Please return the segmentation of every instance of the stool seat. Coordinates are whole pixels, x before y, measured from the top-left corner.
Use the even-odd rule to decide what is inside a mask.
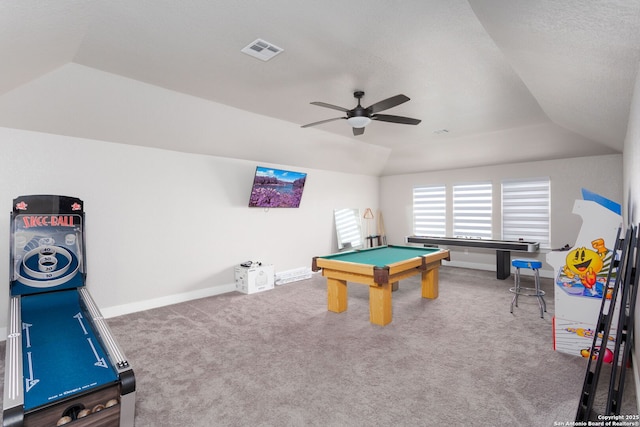
[[[544,318],[544,312],[546,312],[546,303],[544,299],[545,292],[540,289],[539,270],[542,266],[542,262],[534,259],[514,259],[511,265],[517,269],[514,276],[515,286],[509,289],[514,295],[511,304],[511,313],[513,313],[513,307],[518,305],[518,297],[519,295],[536,297],[539,305],[541,318]],[[524,268],[533,270],[535,278],[535,288],[520,287],[520,269]]]
[[[514,259],[512,262],[512,266],[518,268],[539,269],[541,269],[542,265],[542,262],[534,259]]]

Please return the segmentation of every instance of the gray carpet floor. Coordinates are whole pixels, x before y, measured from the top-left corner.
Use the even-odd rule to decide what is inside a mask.
[[[552,347],[553,288],[551,279],[541,279],[547,294],[548,313],[541,320],[535,298],[522,298],[513,315],[509,310],[512,280],[496,280],[495,273],[443,266],[440,273],[440,296],[436,300],[421,299],[418,278],[401,281],[399,290],[393,293],[393,323],[383,327],[369,323],[368,286],[349,283],[349,310],[339,314],[326,311],[326,281],[321,275],[256,294],[229,293],[109,319],[108,324],[133,366],[137,381],[136,426],[499,426],[554,426],[574,420],[587,364],[586,359],[555,352]],[[622,413],[637,414],[633,381],[627,381]]]

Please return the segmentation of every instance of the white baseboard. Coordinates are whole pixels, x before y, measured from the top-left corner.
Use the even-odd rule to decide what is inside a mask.
[[[99,309],[104,318],[109,318],[161,307],[197,299],[228,293],[236,290],[235,283],[232,283],[219,286],[188,292],[142,301],[116,306]],[[0,328],[0,341],[6,341],[7,333],[7,326]]]
[[[224,285],[177,294],[167,296],[158,298],[110,307],[102,308],[100,310],[104,318],[110,318],[151,309],[207,297],[228,293],[236,290],[235,283]]]

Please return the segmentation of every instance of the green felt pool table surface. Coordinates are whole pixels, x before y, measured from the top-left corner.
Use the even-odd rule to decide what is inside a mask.
[[[340,253],[319,257],[321,258],[370,265],[377,267],[383,267],[417,257],[428,255],[439,252],[439,248],[426,248],[402,246],[382,246],[373,248]]]

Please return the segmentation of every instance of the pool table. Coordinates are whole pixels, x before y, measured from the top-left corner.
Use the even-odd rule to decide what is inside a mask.
[[[368,249],[350,251],[323,256],[314,257],[312,261],[312,271],[318,271],[322,269],[323,276],[327,277],[328,305],[328,310],[337,313],[347,311],[347,281],[369,285],[370,322],[382,326],[392,322],[392,288],[398,281],[421,273],[422,298],[434,299],[438,297],[438,273],[442,260],[449,260],[449,251],[444,249],[387,245]]]

